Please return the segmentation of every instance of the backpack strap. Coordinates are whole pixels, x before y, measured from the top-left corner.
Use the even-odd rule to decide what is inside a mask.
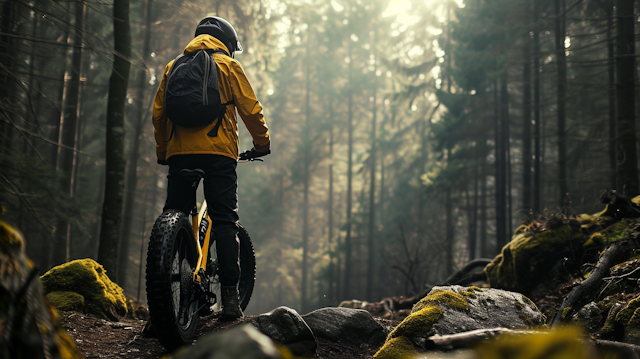
[[[222,104],[223,108],[223,109],[217,118],[217,121],[213,129],[207,133],[207,136],[212,137],[217,137],[218,131],[222,122],[223,122],[227,110],[227,106],[231,104],[234,104],[233,100],[231,100],[226,103]]]
[[[215,53],[220,53],[225,55],[229,57],[231,56],[224,50],[222,49],[205,49],[204,51],[211,55]]]
[[[224,119],[227,110],[227,106],[234,103],[232,99],[226,103],[222,104],[223,108],[220,113],[217,117],[217,121],[213,129],[207,133],[207,136],[212,137],[217,137],[220,126]],[[210,55],[217,53],[223,54],[230,57],[226,51],[222,49],[207,49],[206,52]]]

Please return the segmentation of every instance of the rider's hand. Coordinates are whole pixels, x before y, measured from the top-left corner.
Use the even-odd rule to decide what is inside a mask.
[[[270,149],[265,152],[257,152],[254,147],[250,150],[247,150],[239,154],[239,159],[242,160],[250,160],[254,158],[265,156],[271,153]]]

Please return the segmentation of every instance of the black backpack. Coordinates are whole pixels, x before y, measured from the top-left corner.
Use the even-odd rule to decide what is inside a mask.
[[[226,113],[226,106],[233,103],[232,101],[222,104],[218,83],[217,66],[212,53],[227,53],[222,50],[200,50],[189,56],[181,55],[176,58],[168,74],[165,91],[165,105],[166,115],[174,125],[189,128],[199,127],[208,125],[218,120],[215,126],[207,135],[215,138]]]

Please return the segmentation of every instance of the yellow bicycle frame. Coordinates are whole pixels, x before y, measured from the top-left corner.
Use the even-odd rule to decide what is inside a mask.
[[[196,246],[198,249],[198,254],[199,256],[196,267],[193,274],[193,280],[198,282],[202,281],[200,277],[199,272],[201,268],[206,271],[207,260],[209,248],[209,244],[210,236],[212,225],[211,221],[208,215],[207,206],[206,200],[203,200],[200,210],[197,216],[192,216],[192,226],[195,237],[196,242]],[[200,247],[199,234],[199,226],[203,218],[205,218],[209,221],[209,225],[206,232],[202,247]]]

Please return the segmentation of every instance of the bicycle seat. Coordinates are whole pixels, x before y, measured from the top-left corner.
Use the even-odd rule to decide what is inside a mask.
[[[192,169],[194,170],[186,169],[181,169],[183,170],[179,171],[179,176],[187,178],[196,179],[206,178],[205,177],[205,172],[201,169]]]

